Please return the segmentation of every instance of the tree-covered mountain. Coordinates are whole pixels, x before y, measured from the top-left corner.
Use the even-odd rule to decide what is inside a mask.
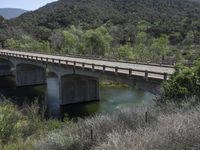
[[[31,32],[31,30],[36,27],[41,26],[51,29],[55,29],[68,27],[72,25],[80,25],[84,28],[89,29],[98,27],[104,24],[121,26],[122,30],[126,29],[129,34],[133,34],[130,32],[135,32],[138,21],[143,20],[147,21],[151,24],[148,29],[148,32],[154,36],[159,36],[164,33],[169,34],[176,32],[180,32],[183,39],[185,35],[186,37],[186,32],[193,29],[195,25],[199,22],[200,16],[200,4],[186,0],[60,0],[60,1],[49,4],[33,12],[28,12],[23,15],[12,21],[12,24],[21,25],[26,31]],[[29,27],[33,25],[33,28]],[[35,33],[34,29],[32,33]],[[172,42],[177,42],[172,40]]]
[[[15,18],[28,11],[26,11],[26,10],[14,8],[0,8],[0,16],[2,16],[6,19],[10,19]]]
[[[148,56],[151,52],[152,58],[157,57],[153,55],[152,49],[157,52],[159,56],[166,54],[166,49],[170,49],[171,56],[176,52],[173,51],[178,51],[189,58],[188,53],[193,53],[195,50],[195,55],[199,45],[200,45],[200,4],[192,0],[59,0],[59,1],[51,3],[35,11],[26,13],[16,18],[4,23],[5,31],[7,34],[5,39],[13,37],[18,40],[23,39],[28,36],[39,42],[48,42],[51,49],[63,50],[69,52],[66,48],[69,44],[64,39],[67,30],[68,34],[68,39],[76,39],[73,41],[80,41],[84,44],[79,45],[80,42],[68,48],[81,49],[87,49],[85,42],[89,42],[85,38],[89,36],[92,44],[95,43],[89,50],[91,54],[92,49],[99,49],[95,51],[106,48],[97,48],[97,45],[105,44],[106,39],[110,39],[111,43],[107,43],[112,51],[121,51],[125,53],[131,49],[137,50],[141,49],[141,56],[143,52]],[[104,40],[100,38],[109,35],[111,38],[106,37]],[[55,41],[57,41],[57,46],[55,46]],[[85,51],[81,50],[81,53],[85,53]],[[100,39],[102,43],[98,43]]]
[[[21,16],[14,21],[16,23],[31,23],[37,26],[44,26],[49,28],[53,28],[66,27],[71,25],[75,25],[82,24],[87,27],[94,27],[99,26],[105,23],[123,24],[130,23],[137,23],[137,21],[143,19],[155,24],[160,22],[160,24],[167,24],[168,28],[174,24],[182,23],[178,21],[185,21],[196,20],[200,18],[200,5],[189,1],[190,0],[60,0],[57,2],[51,3],[33,12],[27,13]]]

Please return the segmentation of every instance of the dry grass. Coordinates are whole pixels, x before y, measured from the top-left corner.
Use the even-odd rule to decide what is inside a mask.
[[[34,147],[38,150],[90,150],[88,149],[97,150],[159,150],[196,149],[200,149],[199,142],[200,144],[200,106],[189,106],[186,104],[180,108],[174,104],[171,104],[162,108],[153,106],[136,108],[134,109],[127,109],[108,115],[105,114],[92,117],[85,120],[80,120],[76,123],[68,123],[63,129],[50,133],[47,137],[43,137]],[[148,122],[145,121],[145,113],[148,109]],[[93,131],[93,135],[91,138],[91,129]]]
[[[132,149],[137,150],[162,150],[193,149],[200,149],[199,145],[200,141],[200,131],[199,127],[200,123],[200,113],[197,111],[191,110],[187,112],[184,112],[178,111],[174,114],[162,114],[157,117],[157,122],[156,126],[152,126],[145,128],[141,128],[137,131],[127,130],[123,133],[113,132],[114,133],[108,135],[108,141],[101,143],[93,149],[98,150],[128,150]]]

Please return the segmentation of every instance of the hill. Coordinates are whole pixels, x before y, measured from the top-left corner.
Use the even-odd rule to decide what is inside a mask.
[[[73,45],[74,49],[89,47],[85,42],[88,42],[85,37],[95,35],[87,35],[93,33],[88,33],[84,36],[83,36],[88,30],[93,30],[97,35],[100,30],[95,30],[103,26],[111,37],[111,43],[107,43],[103,48],[104,50],[103,54],[106,54],[106,47],[110,47],[118,57],[124,56],[124,51],[129,51],[134,48],[132,51],[145,48],[145,57],[148,57],[152,53],[151,59],[155,58],[153,50],[154,52],[155,50],[160,60],[161,55],[166,55],[167,51],[171,56],[178,52],[175,57],[180,57],[176,59],[182,59],[182,55],[187,59],[191,57],[191,53],[195,55],[200,44],[200,4],[190,0],[59,0],[59,1],[51,3],[35,11],[26,13],[16,18],[6,22],[11,29],[7,30],[10,32],[12,28],[12,33],[7,37],[11,38],[15,37],[21,41],[20,37],[23,33],[40,42],[45,41],[50,48],[54,50],[65,51],[68,53],[72,46],[66,49],[67,44],[63,44],[65,40],[62,31],[68,30],[73,26],[83,31],[76,31],[83,35],[79,36],[70,30],[69,38],[75,37],[75,41],[79,41],[83,42],[81,46]],[[103,49],[95,47],[97,45],[103,45],[98,43],[89,49]],[[95,43],[92,38],[90,44]],[[122,54],[118,54],[118,51],[123,51]],[[171,49],[170,53],[167,49]],[[81,53],[89,53],[81,51]],[[135,54],[130,58],[135,57]],[[144,58],[139,57],[140,60]],[[105,43],[106,40],[101,42]],[[15,34],[13,37],[13,31]],[[100,37],[98,34],[96,37]],[[23,48],[25,46],[19,46]],[[131,54],[125,54],[129,56]]]
[[[143,19],[154,23],[158,22],[158,21],[168,25],[186,19],[191,18],[191,20],[198,19],[200,18],[200,5],[186,0],[132,0],[104,0],[106,1],[98,0],[60,0],[60,1],[49,4],[33,12],[27,13],[21,16],[14,21],[18,23],[20,21],[32,23],[39,26],[45,26],[49,28],[53,28],[66,27],[70,25],[76,25],[81,23],[88,27],[95,27],[101,25],[105,23],[111,22],[115,24],[134,23],[141,19]]]
[[[28,11],[26,11],[26,10],[14,8],[0,8],[0,16],[2,16],[6,19],[10,19],[15,18]]]
[[[159,36],[164,33],[180,32],[185,37],[185,32],[191,30],[191,22],[199,22],[200,18],[200,4],[186,0],[126,0],[88,0],[60,0],[60,1],[49,4],[33,12],[28,12],[17,18],[11,23],[22,26],[30,33],[30,25],[35,26],[43,26],[50,29],[55,29],[68,27],[72,25],[80,25],[84,28],[89,29],[98,27],[104,24],[115,25],[121,26],[121,28],[127,28],[125,32],[128,32],[137,26],[138,21],[144,20],[150,23],[152,25],[149,28],[148,32],[155,36]]]

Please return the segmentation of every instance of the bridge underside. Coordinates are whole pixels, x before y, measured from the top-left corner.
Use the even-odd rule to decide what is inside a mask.
[[[99,80],[104,79],[121,83],[125,83],[129,85],[138,87],[138,88],[143,90],[148,91],[156,95],[161,92],[161,86],[162,80],[148,78],[141,76],[133,76],[135,75],[130,76],[127,74],[118,74],[114,72],[104,71],[99,70],[89,69],[78,67],[74,67],[66,65],[40,62],[34,60],[20,59],[11,57],[7,61],[5,56],[5,61],[1,62],[0,60],[0,76],[7,75],[11,75],[12,69],[15,73],[16,77],[16,86],[27,86],[45,84],[47,83],[47,75],[46,71],[53,72],[58,77],[59,83],[59,88],[60,104],[63,105],[83,102],[87,102],[97,100],[99,100]],[[13,66],[9,64],[9,60]]]
[[[90,101],[99,100],[99,83],[98,79],[84,76],[72,75],[68,75],[70,76],[63,76],[61,79],[60,87],[61,105],[63,105],[75,103],[86,102]]]
[[[22,64],[18,65],[17,64],[16,71],[16,85],[19,86],[24,86],[37,85],[44,84],[48,83],[46,81],[46,70],[43,68],[32,65]]]
[[[0,76],[9,76],[13,74],[13,73],[9,65],[4,65],[0,64]]]
[[[12,68],[13,68],[12,64],[10,64],[12,63],[6,60],[0,59],[0,76],[9,76],[13,74]]]

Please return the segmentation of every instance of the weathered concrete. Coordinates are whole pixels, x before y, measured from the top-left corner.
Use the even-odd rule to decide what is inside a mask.
[[[4,59],[0,59],[0,76],[8,76],[13,75],[13,67],[11,63],[12,62],[7,61],[9,60]]]
[[[16,85],[19,86],[26,86],[33,85],[46,84],[46,70],[43,68],[37,66],[24,64],[20,64],[16,66]]]
[[[13,74],[13,73],[9,65],[4,65],[0,64],[0,76],[9,76]]]
[[[84,76],[72,75],[69,75],[61,77],[60,84],[60,93],[61,105],[63,105],[75,103],[86,102],[90,101],[99,100],[99,83],[98,79]]]
[[[121,62],[114,62],[102,60],[94,60],[90,59],[74,58],[62,56],[57,56],[42,54],[24,52],[20,52],[5,50],[0,50],[0,58],[4,59],[8,62],[12,63],[15,69],[16,81],[17,86],[22,86],[42,84],[46,84],[46,71],[56,74],[59,80],[59,87],[60,103],[61,105],[98,100],[99,98],[99,80],[104,80],[104,79],[127,84],[152,93],[156,95],[162,91],[161,86],[163,81],[167,80],[174,71],[173,67],[162,66],[156,65],[145,65]],[[0,70],[4,70],[0,68]]]

